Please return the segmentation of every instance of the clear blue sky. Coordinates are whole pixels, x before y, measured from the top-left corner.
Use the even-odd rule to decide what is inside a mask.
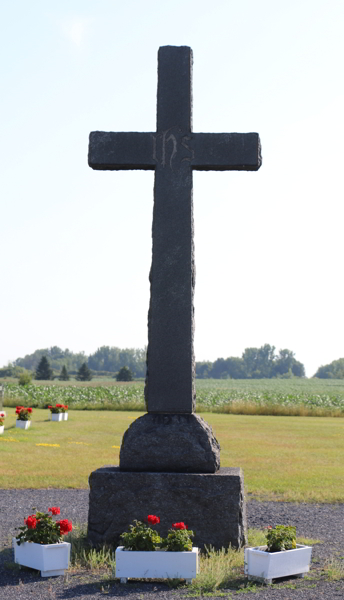
[[[246,347],[268,344],[293,350],[310,377],[320,365],[344,356],[342,309],[343,287],[343,110],[344,104],[343,57],[344,4],[342,0],[212,0],[145,0],[59,0],[14,0],[2,4],[0,11],[1,67],[1,177],[0,366],[37,349],[55,345],[75,351],[94,352],[99,346],[142,347],[146,344],[153,195],[153,172],[94,172],[86,164],[89,131],[153,131],[155,127],[157,51],[160,45],[190,45],[194,53],[194,131],[217,132],[258,131],[262,139],[263,165],[259,172],[194,173],[196,265],[197,269],[195,303],[196,326],[195,349],[197,361],[240,355]]]

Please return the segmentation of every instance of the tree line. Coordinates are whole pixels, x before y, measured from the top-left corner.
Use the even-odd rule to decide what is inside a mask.
[[[91,371],[97,372],[98,375],[109,375],[117,373],[124,366],[129,368],[135,378],[145,377],[146,369],[146,349],[129,348],[123,349],[116,347],[103,346],[98,348],[96,352],[86,357],[85,352],[73,353],[69,349],[63,350],[56,345],[50,348],[40,349],[25,357],[16,359],[11,367],[14,369],[22,368],[34,372],[43,356],[45,356],[49,362],[51,368],[56,375],[60,373],[61,370],[64,366],[70,375],[76,375],[84,362]]]
[[[55,375],[47,357],[43,355],[38,364],[34,374],[30,371],[26,370],[21,367],[16,367],[23,370],[17,375],[19,378],[19,384],[24,385],[31,384],[33,375],[36,380],[47,381],[55,379],[56,375]],[[86,381],[91,381],[93,377],[93,374],[85,361],[79,368],[76,375],[76,380],[85,382]],[[128,367],[124,366],[113,376],[118,381],[133,381],[133,375]],[[65,365],[63,365],[59,374],[57,377],[60,381],[69,381],[70,376]]]
[[[84,352],[74,353],[68,349],[63,350],[57,346],[49,348],[37,350],[33,353],[22,358],[15,360],[12,366],[0,370],[0,376],[19,376],[23,369],[34,373],[43,357],[48,361],[51,372],[47,380],[55,376],[63,379],[66,371],[69,375],[78,376],[81,367],[89,369],[93,374],[114,376],[125,366],[134,378],[144,378],[146,373],[146,348],[142,349],[133,348],[121,349],[117,347],[102,346],[95,352],[87,357]],[[266,344],[258,348],[246,348],[241,357],[219,358],[213,362],[209,361],[196,362],[196,378],[230,378],[237,379],[305,376],[304,365],[295,359],[295,354],[291,350],[282,349],[276,354],[276,347]]]
[[[276,347],[266,344],[258,348],[246,348],[241,357],[219,358],[213,362],[208,361],[196,362],[196,376],[199,378],[207,378],[222,379],[226,378],[241,379],[255,379],[279,377],[282,378],[301,377],[305,377],[305,369],[303,364],[295,359],[295,353],[287,349],[282,349],[276,354]]]
[[[325,379],[344,379],[344,358],[342,358],[333,361],[329,364],[319,367],[314,377]]]
[[[56,345],[50,348],[40,349],[25,357],[17,359],[6,367],[0,369],[0,377],[19,377],[24,370],[35,372],[39,363],[43,356],[47,358],[52,372],[52,376],[59,377],[64,374],[63,367],[69,375],[78,376],[80,367],[84,364],[93,373],[98,375],[111,376],[115,375],[125,366],[134,378],[144,378],[146,373],[146,348],[141,349],[133,348],[121,349],[117,347],[103,346],[87,357],[84,352],[74,353],[68,349],[63,350]],[[287,378],[295,376],[304,378],[305,374],[304,365],[295,359],[295,353],[288,349],[282,349],[276,352],[276,347],[266,344],[258,348],[246,348],[241,357],[218,358],[214,362],[208,361],[196,362],[196,378],[222,378],[245,379],[272,378],[276,377]],[[325,379],[331,378],[338,379],[344,379],[344,358],[341,358],[319,368],[313,377]]]

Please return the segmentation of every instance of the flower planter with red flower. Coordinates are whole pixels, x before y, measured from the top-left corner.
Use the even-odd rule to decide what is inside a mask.
[[[63,575],[65,570],[69,568],[70,549],[72,544],[62,541],[62,536],[68,534],[72,529],[72,523],[65,519],[57,521],[53,521],[52,516],[60,514],[60,507],[52,507],[47,510],[53,514],[43,513],[38,511],[24,520],[25,526],[19,528],[20,532],[17,538],[13,538],[13,544],[15,556],[15,562],[21,565],[39,570],[42,577]]]
[[[116,577],[120,578],[121,583],[126,583],[128,578],[150,578],[185,579],[187,583],[191,583],[199,571],[198,551],[198,547],[193,547],[192,551],[180,552],[170,552],[162,550],[148,551],[133,551],[127,550],[122,546],[116,548]]]
[[[1,411],[0,414],[0,435],[4,433],[4,420],[6,416],[6,414],[5,413]]]
[[[187,526],[181,522],[173,525],[166,539],[162,538],[153,530],[143,523],[135,520],[133,524],[129,526],[129,532],[122,534],[124,545],[116,548],[116,577],[120,578],[121,583],[126,583],[128,578],[163,578],[174,579],[178,578],[185,579],[189,584],[199,571],[198,547],[192,547],[193,532],[187,530]],[[160,518],[150,514],[147,518],[148,523],[154,525],[160,522]]]
[[[296,527],[277,525],[276,528],[268,527],[267,540],[267,545],[245,549],[245,573],[249,579],[257,579],[262,581],[267,584],[271,584],[273,579],[290,576],[295,576],[302,577],[309,571],[312,551],[312,547],[300,544],[296,544]]]
[[[25,421],[17,420],[16,423],[16,428],[20,428],[25,430],[29,428],[31,425],[31,421]]]
[[[16,423],[16,427],[24,429],[28,429],[29,428],[31,424],[31,420],[32,408],[28,408],[21,406],[17,406],[16,409],[17,418]]]
[[[67,542],[63,542],[55,544],[38,544],[31,542],[24,542],[19,547],[14,537],[13,539],[15,558],[15,562],[23,566],[29,567],[41,571],[41,577],[55,576],[64,575],[65,570],[69,568],[69,564],[71,544]]]
[[[48,406],[51,412],[51,420],[54,421],[63,421],[68,419],[68,412],[65,412],[69,409],[67,405],[59,404],[54,405],[56,406]]]
[[[63,415],[62,413],[58,413],[56,414],[52,413],[51,416],[51,420],[54,421],[62,421],[63,419]]]
[[[245,573],[249,579],[255,579],[262,580],[267,584],[271,584],[273,579],[282,577],[293,576],[293,575],[301,577],[309,571],[312,551],[312,547],[297,544],[295,549],[271,553],[266,551],[266,546],[262,546],[245,549]]]

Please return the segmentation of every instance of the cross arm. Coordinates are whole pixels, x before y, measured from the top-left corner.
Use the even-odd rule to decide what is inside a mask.
[[[194,151],[194,157],[191,162],[192,166],[194,170],[251,170],[255,171],[259,169],[262,162],[260,141],[258,133],[192,133],[192,144]]]
[[[95,131],[90,133],[89,144],[88,164],[92,168],[98,170],[131,170],[135,169],[154,170],[156,166],[156,161],[154,157],[153,138],[154,134],[149,133],[127,132],[119,132],[119,133]]]

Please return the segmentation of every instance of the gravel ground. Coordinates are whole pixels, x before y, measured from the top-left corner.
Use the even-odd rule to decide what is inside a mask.
[[[81,600],[95,600],[112,597],[127,597],[131,600],[181,600],[189,597],[187,589],[170,589],[165,583],[129,582],[126,586],[115,582],[107,582],[98,574],[93,574],[85,570],[69,572],[65,577],[49,578],[41,578],[36,571],[14,567],[11,540],[16,528],[22,524],[25,517],[32,513],[32,507],[45,512],[49,506],[61,506],[61,518],[68,518],[75,523],[87,523],[88,505],[88,490],[46,490],[0,490],[0,599],[13,600],[31,599],[44,600],[62,600],[70,598]],[[247,504],[248,526],[261,528],[268,525],[285,524],[296,524],[297,535],[322,540],[321,544],[314,545],[311,573],[315,578],[305,579],[290,578],[276,582],[270,587],[258,587],[256,592],[245,591],[245,597],[260,600],[319,600],[344,600],[344,580],[328,582],[321,571],[328,557],[344,555],[344,504],[336,505],[298,504],[274,502],[259,502],[250,499]],[[221,590],[221,597],[233,598],[241,593],[234,590]],[[206,598],[217,598],[216,593]]]

